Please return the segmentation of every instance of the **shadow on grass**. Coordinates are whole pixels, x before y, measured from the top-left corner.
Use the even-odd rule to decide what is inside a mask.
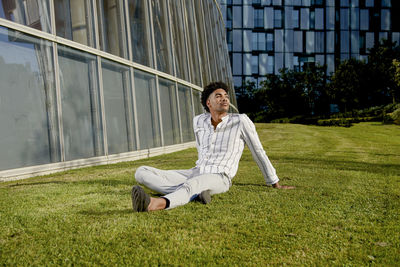
[[[132,181],[125,180],[101,179],[91,179],[89,180],[83,180],[61,181],[52,181],[34,182],[18,183],[7,186],[9,187],[30,186],[37,186],[50,184],[69,185],[101,185],[108,186],[129,185],[133,185]]]

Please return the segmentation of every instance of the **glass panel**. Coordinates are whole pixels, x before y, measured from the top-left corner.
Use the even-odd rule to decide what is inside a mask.
[[[242,75],[242,54],[240,53],[233,53],[233,65],[232,63],[233,69],[233,75]]]
[[[183,21],[181,1],[177,0],[173,1],[169,1],[170,7],[171,22],[172,28],[171,26],[172,32],[172,39],[174,47],[175,57],[175,64],[176,76],[189,82],[189,78],[188,67],[187,62],[188,62],[186,50],[185,30]]]
[[[122,1],[112,0],[96,0],[97,7],[98,25],[100,44],[100,49],[104,51],[118,56],[127,58],[127,41],[126,35],[124,10]]]
[[[294,31],[294,52],[303,52],[303,32],[301,31]]]
[[[285,31],[281,30],[275,30],[275,35],[274,33],[275,39],[275,51],[278,52],[282,52],[284,51],[283,42],[283,32]]]
[[[202,11],[201,13],[202,7],[202,1],[194,1],[195,7],[196,13],[195,11],[196,19],[196,25],[199,39],[198,40],[200,51],[199,49],[200,55],[200,62],[202,73],[202,80],[203,84],[207,84],[211,81],[210,76],[209,61],[206,44],[206,37],[204,19],[204,15]],[[235,30],[233,35],[234,37],[233,46],[235,49]]]
[[[193,89],[192,91],[193,95],[193,101],[194,105],[195,115],[198,115],[204,113],[204,110],[201,101],[201,92]]]
[[[341,51],[339,52],[344,53],[348,53],[349,51],[349,31],[342,31],[339,33],[341,33],[340,37],[341,39],[340,41],[341,45]]]
[[[254,22],[253,7],[251,6],[243,6],[243,28],[253,28],[254,26]]]
[[[356,30],[360,29],[359,28],[359,9],[357,8],[351,8],[350,21],[351,19],[350,23],[351,29]]]
[[[252,46],[251,48],[252,42],[252,31],[248,30],[244,30],[246,31],[243,31],[243,51],[247,52],[251,52]]]
[[[130,89],[131,81],[130,82],[129,68],[103,59],[102,66],[103,86],[105,115],[107,130],[107,136],[108,150],[109,154],[125,152],[136,149],[133,126],[133,112]]]
[[[381,30],[385,30],[389,31],[390,30],[391,14],[389,9],[382,9],[381,12]]]
[[[169,25],[168,18],[167,5],[167,1],[162,1],[152,0],[153,27],[154,27],[154,37],[155,41],[157,69],[163,72],[173,75],[172,49],[171,45]]]
[[[275,63],[274,61],[275,65],[275,74],[278,74],[280,69],[282,69],[284,67],[283,62],[283,53],[275,53],[275,59],[274,57]]]
[[[93,17],[92,12],[91,1],[73,0],[54,0],[55,15],[56,21],[56,34],[61,37],[86,45],[90,46],[94,46],[94,33],[92,29],[94,29],[93,24]]]
[[[251,62],[252,55],[249,53],[245,53],[247,54],[243,54],[243,74],[246,75],[252,75]]]
[[[293,28],[298,28],[299,26],[299,10],[293,10],[292,13],[292,24]]]
[[[238,51],[238,52],[242,51],[243,47],[242,31],[240,30],[233,30],[233,51]]]
[[[319,29],[323,30],[324,28],[324,9],[320,8],[317,8],[315,11],[315,29]]]
[[[191,89],[180,85],[178,88],[179,102],[179,106],[181,121],[183,140],[183,142],[193,141],[194,139],[193,126],[193,112],[191,98]]]
[[[331,7],[327,7],[326,10],[326,29],[328,29],[333,30],[335,26],[335,8]]]
[[[194,14],[193,4],[193,0],[186,0],[186,10],[187,14],[186,19],[187,31],[188,41],[189,55],[190,61],[189,59],[191,74],[191,80],[195,85],[201,86],[201,75],[200,70],[205,67],[200,65],[199,56],[199,49],[197,41],[197,33]],[[228,42],[232,43],[232,40],[228,40]]]
[[[315,33],[313,32],[306,32],[306,53],[314,53],[315,51]]]
[[[310,17],[309,13],[310,13],[308,8],[302,8],[301,11],[300,16],[301,14],[300,23],[301,23],[300,25],[301,29],[309,29],[310,24],[310,20],[309,17]]]
[[[253,55],[251,58],[251,64],[252,74],[258,74],[258,67],[259,63],[258,61],[258,57],[257,55]]]
[[[318,53],[324,53],[325,35],[325,33],[323,32],[315,32],[315,52]]]
[[[242,28],[242,7],[240,6],[233,6],[233,28]],[[196,2],[199,0],[195,1]]]
[[[367,9],[362,9],[360,12],[360,30],[368,30],[369,28],[369,10]]]
[[[347,30],[349,27],[349,9],[340,9],[340,26],[342,30]]]
[[[159,78],[159,88],[161,103],[161,108],[163,131],[164,145],[171,145],[179,143],[181,142],[180,135],[179,123],[178,110],[176,88],[175,83],[164,79]]]
[[[131,35],[132,53],[133,61],[146,66],[154,67],[151,37],[150,22],[147,1],[145,0],[128,0],[129,19]]]
[[[50,21],[49,4],[48,0],[25,1],[7,0],[2,0],[0,3],[0,18],[2,18],[43,31],[46,32],[50,32],[51,30]]]
[[[137,113],[140,145],[140,149],[145,149],[150,148],[157,147],[161,146],[161,140],[159,111],[158,106],[156,85],[154,76],[137,70],[135,70],[134,79]]]
[[[266,7],[264,10],[265,14],[264,15],[265,23],[265,29],[273,29],[274,27],[274,11],[272,7]]]
[[[359,35],[359,31],[351,31],[351,53],[354,54],[358,54],[360,52],[359,49],[360,44]]]
[[[60,161],[60,156],[58,147],[58,132],[55,94],[54,69],[52,58],[52,49],[50,43],[0,26],[0,78],[2,82],[0,89],[0,170],[23,167]]]
[[[70,160],[103,155],[103,146],[102,127],[99,114],[99,98],[97,82],[97,66],[96,57],[85,53],[76,51],[60,45],[58,53],[59,57],[61,94],[62,106],[62,118],[64,138],[65,159]]]
[[[274,10],[274,27],[277,28],[281,28],[282,26],[282,10]]]

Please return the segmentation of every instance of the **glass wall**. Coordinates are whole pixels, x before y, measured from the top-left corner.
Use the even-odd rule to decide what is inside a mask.
[[[193,112],[191,94],[191,89],[187,87],[183,86],[178,86],[179,106],[180,115],[181,119],[182,135],[184,143],[185,142],[189,141],[194,140],[193,125]]]
[[[163,101],[161,103],[161,108],[163,131],[164,145],[170,145],[179,143],[181,140],[180,132],[179,121],[177,98],[177,92],[175,83],[167,80],[159,78],[159,85],[160,97]]]
[[[158,103],[158,96],[156,87],[155,76],[146,73],[135,69],[134,80],[135,92],[137,107],[138,128],[139,132],[140,148],[141,149],[151,148],[161,146],[161,137],[159,112]]]
[[[64,147],[66,160],[70,160],[104,155],[103,138],[103,133],[99,111],[100,105],[98,87],[97,66],[96,57],[87,53],[80,52],[64,46],[59,46],[58,54],[60,87],[61,92],[62,112],[62,120]]]
[[[201,102],[201,87],[218,79],[233,86],[222,16],[214,0],[201,1],[193,0],[129,0],[125,1],[109,0],[54,0],[22,1],[2,0],[0,7],[0,181],[7,175],[32,172],[32,166],[47,164],[44,169],[64,169],[72,166],[95,164],[170,151],[193,144],[194,138],[192,121],[194,116],[204,112]],[[231,103],[236,104],[233,88],[230,89]]]
[[[108,150],[108,154],[113,154],[136,150],[136,145],[133,120],[134,120],[132,97],[130,88],[131,88],[130,72],[128,67],[108,60],[102,60],[102,79],[103,85],[104,105],[106,126]]]
[[[59,161],[60,159],[58,137],[58,128],[56,122],[56,105],[54,71],[51,43],[42,39],[26,35],[0,26],[0,126],[0,170],[22,167]]]

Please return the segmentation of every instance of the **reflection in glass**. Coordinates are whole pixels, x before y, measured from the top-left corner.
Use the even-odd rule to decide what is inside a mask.
[[[194,139],[193,126],[193,112],[191,98],[191,89],[184,86],[178,86],[179,103],[179,107],[181,120],[182,133],[183,137],[183,142],[193,141]]]
[[[54,4],[56,23],[56,34],[61,37],[89,46],[94,46],[94,38],[92,9],[91,5],[89,1],[75,0],[54,0]]]
[[[163,72],[173,75],[173,71],[172,50],[171,44],[168,18],[167,1],[163,1],[151,0],[152,8],[153,20],[154,34],[156,54],[157,69]]]
[[[178,113],[177,96],[176,88],[175,83],[159,78],[159,88],[161,103],[161,108],[163,131],[164,145],[170,145],[179,143],[181,140],[180,136],[179,121]]]
[[[136,146],[133,132],[133,116],[132,97],[129,89],[131,84],[129,72],[129,68],[123,66],[109,61],[104,60],[102,63],[103,91],[104,95],[105,115],[107,131],[107,136],[108,150],[109,154],[113,154],[135,150]]]
[[[201,101],[201,92],[193,89],[192,91],[193,95],[193,101],[195,113],[195,115],[198,115],[204,113],[203,107]]]
[[[185,0],[186,6],[186,19],[187,17],[186,23],[187,27],[186,28],[186,32],[188,37],[189,49],[188,48],[189,54],[189,63],[192,83],[197,84],[195,85],[201,86],[201,74],[200,70],[206,66],[200,66],[199,55],[199,47],[197,41],[197,33],[195,17],[193,6],[193,0]]]
[[[46,41],[8,29],[0,27],[0,78],[1,82],[0,93],[0,170],[30,166],[60,161],[58,141],[57,121],[55,93],[54,70],[51,44]]]
[[[209,58],[207,52],[207,44],[205,39],[206,33],[205,35],[204,20],[204,15],[202,11],[202,2],[204,1],[194,1],[195,7],[196,24],[199,40],[198,40],[200,51],[200,57],[201,61],[200,61],[202,73],[202,77],[203,85],[207,85],[210,81],[210,72],[209,65],[210,67]],[[235,32],[234,30],[234,48],[235,46]]]
[[[134,79],[137,113],[140,145],[140,149],[145,149],[150,148],[157,147],[161,146],[161,136],[160,132],[159,115],[155,77],[153,76],[137,70],[135,70]]]
[[[182,6],[180,0],[175,0],[173,1],[169,1],[170,7],[172,39],[174,45],[175,59],[175,63],[176,75],[177,77],[185,80],[189,80],[189,75],[187,62],[188,62],[186,50],[185,30],[183,21],[182,17]]]
[[[50,32],[51,27],[50,24],[50,20],[49,5],[48,0],[23,1],[9,0],[2,0],[0,3],[0,17],[17,23],[31,27],[35,29],[40,30],[46,32]]]
[[[104,51],[118,56],[127,58],[127,45],[125,25],[125,18],[124,14],[123,1],[111,0],[96,0],[97,7],[98,25],[100,49]]]
[[[70,160],[103,155],[103,144],[102,127],[99,112],[99,98],[97,80],[97,66],[95,56],[73,50],[67,47],[59,46],[59,51],[60,83],[62,107],[62,120],[64,139],[65,160]]]
[[[128,0],[129,17],[131,36],[132,49],[133,61],[146,66],[150,67],[154,66],[152,50],[151,34],[148,7],[146,0]]]

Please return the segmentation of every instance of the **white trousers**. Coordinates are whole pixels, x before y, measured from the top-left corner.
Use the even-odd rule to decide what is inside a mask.
[[[170,204],[168,210],[185,204],[197,197],[197,195],[204,191],[209,190],[211,195],[222,193],[228,191],[231,185],[231,181],[225,174],[199,174],[199,170],[196,168],[185,170],[162,170],[146,166],[142,166],[137,169],[135,175],[136,181],[155,191],[165,195],[164,197],[169,200]]]

